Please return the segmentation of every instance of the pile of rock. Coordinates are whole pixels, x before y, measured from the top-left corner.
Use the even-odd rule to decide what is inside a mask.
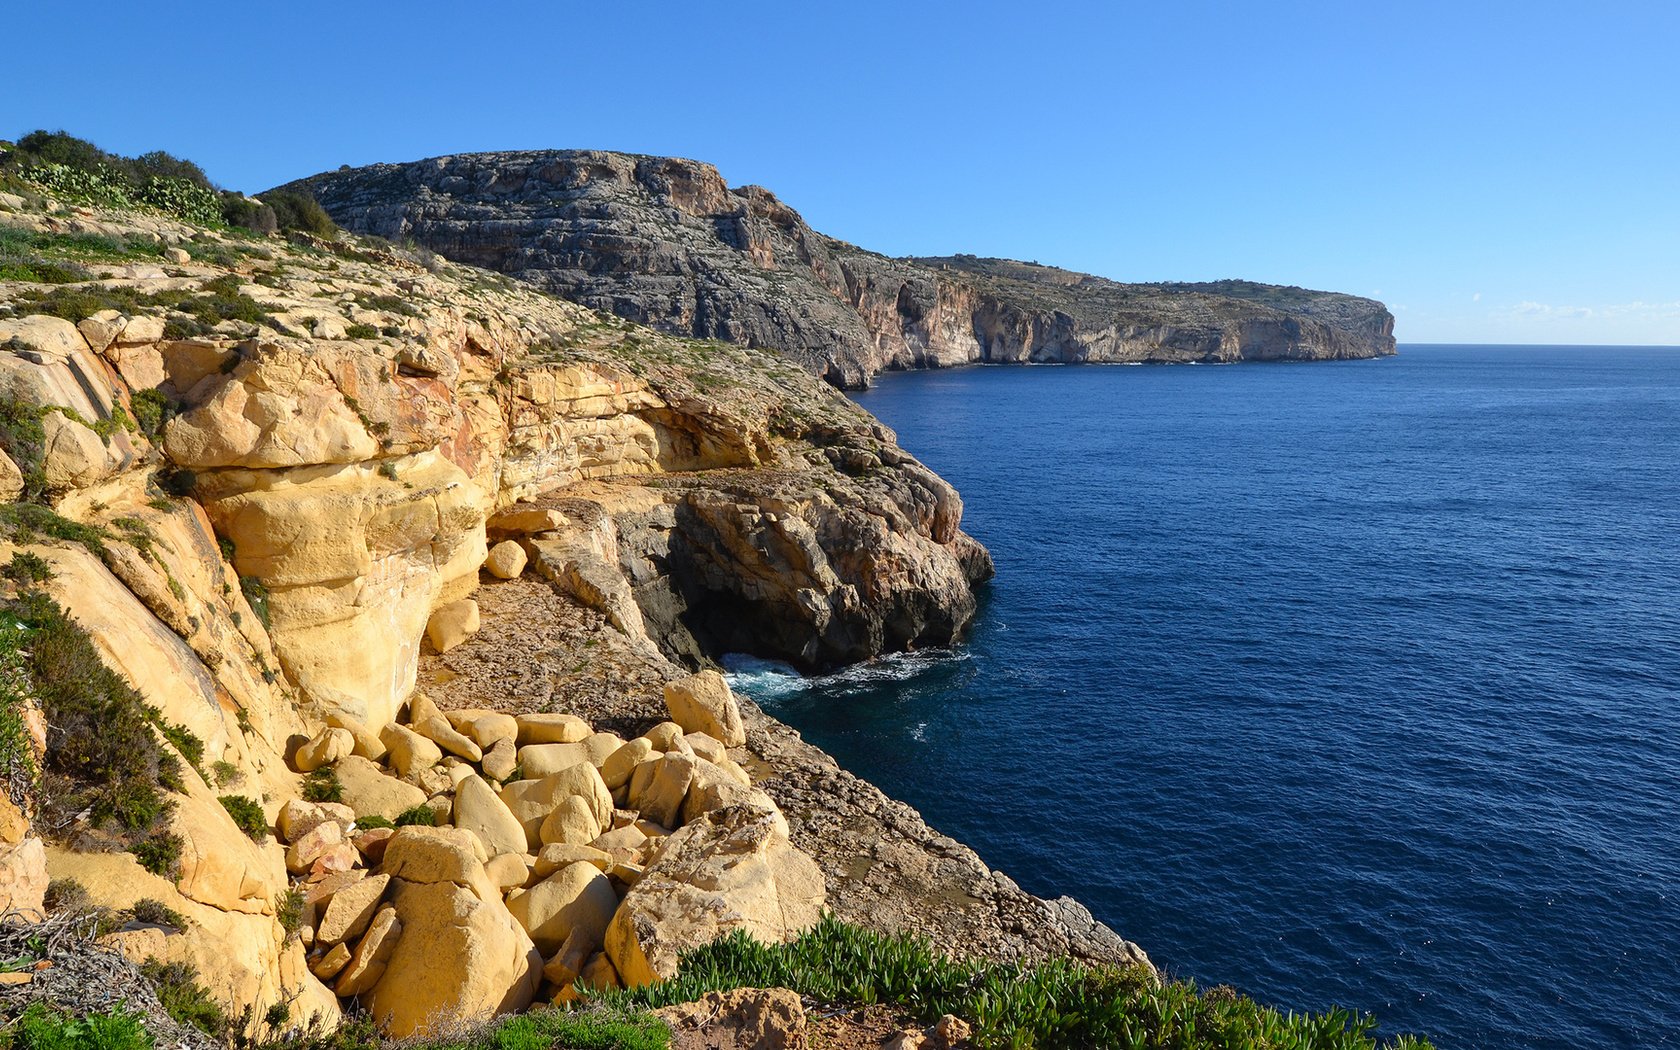
[[[345,719],[330,725],[298,749],[293,762],[302,771],[332,768],[343,791],[343,804],[288,801],[276,822],[305,903],[302,929],[311,971],[343,997],[358,997],[393,1036],[403,1036],[523,1008],[539,997],[568,1001],[584,987],[638,986],[674,975],[678,953],[738,927],[767,942],[789,939],[817,922],[824,900],[824,882],[815,862],[790,846],[783,814],[728,752],[746,742],[737,705],[721,675],[704,671],[665,688],[670,720],[627,742],[566,714],[508,715],[486,710],[440,711],[421,695],[410,703],[406,724],[386,724],[377,735]],[[401,817],[404,827],[371,826]]]

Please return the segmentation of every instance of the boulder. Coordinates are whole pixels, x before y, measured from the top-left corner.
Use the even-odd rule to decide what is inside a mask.
[[[601,827],[594,815],[588,802],[580,796],[573,795],[563,799],[560,804],[543,822],[539,834],[544,845],[555,844],[584,845],[593,841],[601,834]]]
[[[480,764],[485,775],[499,782],[507,781],[518,767],[518,755],[516,745],[512,739],[504,738],[498,740],[486,750]]]
[[[484,864],[488,857],[480,840],[470,832],[455,828],[434,828],[407,826],[399,829],[387,844],[381,871],[409,883],[424,884],[448,882],[471,890],[483,899],[501,900],[501,892],[485,871]]]
[[[805,1050],[808,1044],[806,1019],[800,995],[785,988],[761,989],[741,988],[709,993],[699,1000],[658,1009],[653,1012],[677,1033],[703,1033],[708,1044],[733,1047],[739,1050]],[[589,980],[588,968],[581,979]]]
[[[524,571],[528,559],[525,551],[518,543],[511,540],[504,540],[491,548],[485,560],[484,568],[493,575],[501,579],[512,579],[518,577]]]
[[[697,756],[714,763],[718,763],[728,759],[727,750],[721,742],[704,732],[689,732],[683,737],[690,751]]]
[[[333,989],[341,997],[359,996],[370,990],[383,977],[389,961],[402,937],[404,930],[395,908],[389,904],[376,913],[366,933],[356,947],[348,963],[340,973]]]
[[[576,743],[585,740],[592,732],[588,722],[578,716],[567,714],[537,713],[516,716],[518,744]]]
[[[656,725],[643,734],[643,738],[648,740],[655,751],[662,753],[673,751],[691,751],[686,745],[685,732],[684,728],[674,721],[666,721]]]
[[[721,674],[712,670],[704,670],[691,676],[667,684],[664,688],[664,699],[672,719],[686,731],[705,733],[728,747],[743,746],[746,739],[738,702]]]
[[[600,944],[618,906],[618,899],[605,875],[591,863],[575,863],[567,866],[508,901],[509,909],[545,956],[554,954],[575,930],[580,930],[591,951]]]
[[[354,755],[340,761],[334,768],[342,788],[344,799],[358,818],[372,816],[393,820],[402,813],[426,801],[426,794],[418,788],[388,775],[379,765],[369,759]]]
[[[676,826],[680,820],[683,805],[694,778],[698,760],[694,756],[672,751],[653,762],[653,770],[645,789],[638,796],[633,787],[630,800],[632,807],[640,811],[643,817],[667,828]]]
[[[331,945],[356,938],[365,931],[376,913],[391,878],[389,874],[380,874],[362,879],[344,887],[333,895],[314,931],[317,944]]]
[[[287,870],[294,874],[309,872],[316,861],[336,847],[348,844],[344,827],[335,821],[323,821],[297,837],[288,847],[286,853]]]
[[[388,747],[388,754],[392,767],[404,778],[418,770],[428,768],[441,762],[443,752],[436,742],[408,728],[395,723],[389,723],[380,730],[380,739]]]
[[[477,776],[469,775],[457,785],[453,806],[453,822],[455,826],[477,835],[489,856],[494,857],[503,854],[522,854],[529,847],[523,826],[487,783]]]
[[[433,612],[426,625],[426,637],[437,652],[444,653],[463,643],[478,631],[480,626],[480,615],[477,602],[469,597],[442,606]]]
[[[349,806],[337,803],[318,803],[297,799],[290,799],[281,807],[276,820],[276,829],[281,839],[290,843],[321,824],[330,820],[339,824],[347,831],[356,819],[356,812]]]
[[[671,835],[637,884],[626,895],[607,930],[605,948],[625,985],[635,987],[674,976],[680,952],[709,943],[736,928],[765,943],[786,942],[817,923],[826,897],[822,873],[813,860],[791,846],[772,813],[749,806],[734,806],[712,812]]]
[[[609,790],[615,791],[629,783],[632,773],[637,765],[653,757],[655,750],[653,743],[644,737],[639,737],[628,742],[618,749],[604,761],[601,767],[602,778]]]
[[[382,860],[389,841],[395,835],[395,828],[373,828],[359,834],[353,839],[353,843],[369,864],[378,865]]]
[[[511,745],[516,744],[518,733],[518,723],[514,716],[493,712],[480,714],[456,727],[472,740],[484,751],[505,740]]]
[[[44,898],[49,882],[44,844],[39,837],[29,836],[14,844],[0,846],[0,913],[15,911],[23,918],[39,920],[45,917]]]
[[[540,984],[542,961],[531,940],[498,896],[488,901],[451,882],[398,885],[394,903],[404,930],[382,976],[366,1000],[369,1012],[390,1037],[402,1039],[441,1031],[457,1025],[480,1022],[500,1014],[522,1010],[531,1003]]]
[[[447,720],[439,715],[432,715],[414,725],[414,731],[437,744],[444,750],[475,763],[482,759],[482,749],[470,738],[454,729]]]
[[[311,962],[310,971],[317,978],[323,981],[331,980],[341,973],[351,960],[351,951],[348,945],[339,942],[320,957]]]
[[[486,873],[491,880],[505,892],[525,885],[532,875],[531,857],[526,854],[509,852],[495,856],[485,866]]]
[[[609,870],[612,864],[610,855],[594,846],[556,842],[544,845],[536,857],[530,874],[539,879],[544,879],[566,866],[577,863],[588,863],[603,871]]]
[[[550,509],[514,506],[500,511],[490,516],[486,523],[486,530],[493,535],[531,535],[553,530],[560,527],[566,522],[561,512]]]
[[[326,715],[325,720],[329,726],[345,730],[351,733],[355,741],[353,754],[375,762],[383,760],[387,752],[387,746],[359,720],[334,712]]]
[[[294,755],[293,766],[300,772],[307,773],[336,762],[351,755],[355,751],[356,739],[349,730],[337,728],[325,728],[298,749]]]
[[[622,984],[609,958],[602,952],[595,952],[578,975],[578,982],[592,989],[601,990],[623,988]]]

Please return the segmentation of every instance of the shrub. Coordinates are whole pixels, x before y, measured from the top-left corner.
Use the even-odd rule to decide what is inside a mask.
[[[27,689],[39,703],[48,725],[40,804],[47,819],[60,826],[86,817],[95,828],[108,831],[134,851],[150,871],[171,871],[179,857],[180,841],[156,833],[158,824],[172,806],[164,790],[181,790],[182,762],[158,740],[160,734],[194,765],[203,759],[204,743],[183,727],[170,723],[123,679],[106,666],[86,633],[50,597],[34,590],[0,604],[0,634],[0,667],[10,661],[16,687]]]
[[[437,812],[429,803],[422,803],[405,810],[394,819],[394,826],[398,827],[413,826],[437,826]]]
[[[339,229],[318,202],[306,194],[297,191],[281,190],[259,195],[259,199],[273,210],[280,231],[299,231],[329,239],[336,237]]]
[[[91,898],[86,888],[77,880],[67,877],[53,878],[49,883],[44,898],[44,906],[49,911],[81,911],[90,909],[92,905]]]
[[[368,815],[356,818],[355,825],[359,831],[366,831],[376,829],[390,829],[396,826],[392,820],[378,815]]]
[[[274,209],[260,200],[229,192],[222,195],[222,218],[228,225],[251,230],[261,234],[271,234],[278,230],[278,221]]]
[[[302,796],[305,801],[316,803],[337,803],[342,801],[343,789],[335,771],[329,768],[316,769],[305,776],[302,788]]]
[[[19,468],[24,480],[23,500],[39,501],[45,495],[46,483],[41,464],[45,453],[45,432],[42,420],[44,413],[40,407],[11,396],[0,397],[0,446]]]
[[[185,918],[176,910],[154,899],[143,898],[135,901],[130,910],[137,921],[158,926],[168,926],[184,931],[188,925]]]
[[[131,397],[134,417],[143,434],[150,440],[155,442],[161,434],[164,426],[177,414],[178,405],[158,388],[138,390]]]
[[[237,827],[255,841],[265,841],[269,835],[268,822],[259,803],[245,796],[233,795],[222,795],[218,799]]]
[[[117,207],[150,207],[202,225],[221,222],[220,197],[198,165],[158,150],[131,159],[105,152],[92,143],[61,132],[37,131],[24,136],[4,158],[6,166],[28,181],[64,197]]]
[[[296,888],[290,888],[275,899],[275,915],[288,937],[295,934],[301,929],[305,907],[305,899],[302,891]]]
[[[229,1028],[227,1016],[219,1005],[197,981],[198,974],[190,965],[180,962],[164,963],[154,959],[141,964],[141,972],[152,984],[164,1009],[177,1023],[190,1025],[214,1037],[221,1037]]]
[[[180,838],[172,834],[165,833],[153,835],[132,845],[129,851],[135,855],[142,867],[153,874],[173,879],[178,876],[180,856],[184,844]]]
[[[375,338],[380,334],[378,328],[370,324],[358,323],[346,326],[346,334],[349,339],[370,339]]]
[[[27,585],[47,582],[53,578],[53,571],[49,563],[39,556],[27,551],[17,551],[1,572],[7,578],[21,585]]]

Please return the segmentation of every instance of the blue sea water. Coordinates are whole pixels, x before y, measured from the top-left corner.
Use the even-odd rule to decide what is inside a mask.
[[[1039,895],[1073,894],[1175,976],[1232,985],[1280,1008],[1320,1010],[1335,1004],[1377,1013],[1384,1032],[1421,1031],[1445,1050],[1680,1046],[1680,350],[1413,346],[1381,361],[1220,367],[998,367],[888,376],[857,398],[965,495],[967,528],[991,548],[999,567],[970,640],[958,650],[889,659],[822,679],[798,680],[746,664],[735,683],[831,753]]]

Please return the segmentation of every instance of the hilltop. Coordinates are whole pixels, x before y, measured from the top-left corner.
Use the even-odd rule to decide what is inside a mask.
[[[1035,264],[964,257],[891,259],[813,230],[793,208],[762,187],[730,188],[715,167],[696,161],[595,151],[559,150],[467,154],[325,172],[281,187],[313,196],[344,228],[419,244],[457,261],[508,274],[556,295],[670,333],[776,349],[840,387],[862,387],[881,370],[993,362],[1211,362],[1361,358],[1394,354],[1393,318],[1380,302],[1342,294],[1234,281],[1199,284],[1127,284]]]

